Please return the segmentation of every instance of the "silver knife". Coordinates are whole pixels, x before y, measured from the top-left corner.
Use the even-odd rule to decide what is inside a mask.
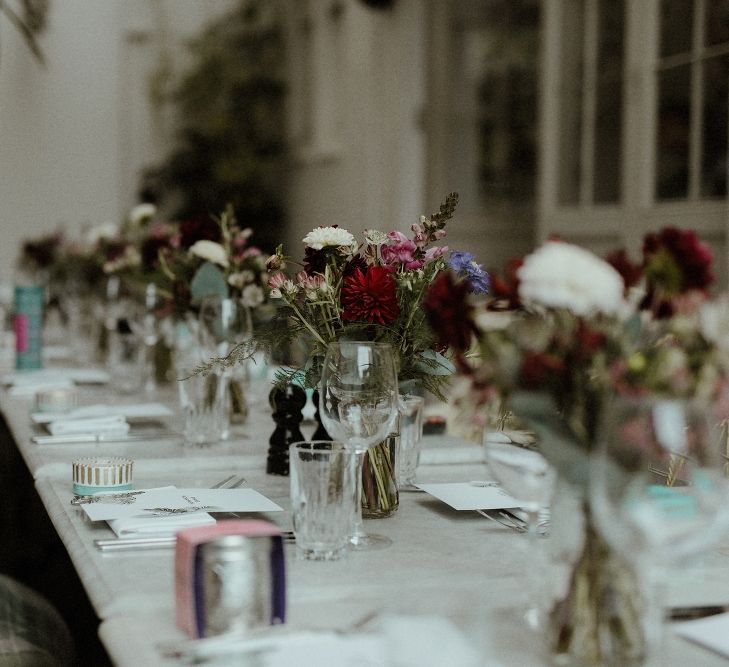
[[[699,605],[697,606],[672,607],[667,610],[667,618],[671,621],[687,621],[725,613],[729,611],[729,605]]]
[[[36,435],[31,437],[31,441],[40,445],[63,444],[76,444],[110,442],[130,442],[150,440],[162,440],[175,439],[181,437],[179,434],[172,432],[155,432],[153,433],[144,433],[121,435],[110,435],[89,433],[85,434],[51,435]]]

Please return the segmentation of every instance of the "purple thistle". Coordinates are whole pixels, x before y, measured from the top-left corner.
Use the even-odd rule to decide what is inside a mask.
[[[469,283],[471,288],[471,292],[478,294],[487,294],[490,288],[490,278],[488,273],[476,262],[472,253],[461,251],[452,251],[448,263],[449,267],[461,278],[466,279]]]

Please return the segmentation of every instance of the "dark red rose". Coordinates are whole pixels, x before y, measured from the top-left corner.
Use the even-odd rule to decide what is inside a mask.
[[[468,296],[470,289],[469,281],[458,281],[450,270],[440,274],[429,287],[422,305],[428,322],[438,338],[438,345],[442,348],[450,347],[457,352],[464,352],[469,348],[474,330],[472,319],[472,307],[468,301]]]
[[[507,263],[503,274],[498,274],[493,272],[489,272],[491,276],[490,294],[493,298],[492,305],[494,308],[511,310],[521,308],[521,303],[518,295],[519,285],[519,280],[517,273],[523,262],[523,258],[512,258]]]
[[[220,242],[221,238],[221,232],[219,224],[214,220],[209,218],[201,217],[187,220],[181,223],[179,228],[180,238],[180,246],[184,249],[189,249],[196,241],[203,240],[208,240],[216,242]]]
[[[556,382],[560,382],[565,372],[565,367],[564,360],[554,355],[544,352],[539,353],[531,353],[526,355],[522,363],[521,372],[521,382],[524,388],[534,390],[543,388]]]
[[[346,321],[364,321],[374,324],[387,325],[396,319],[400,311],[396,296],[396,284],[389,272],[382,267],[370,267],[364,272],[358,268],[349,276],[345,277],[341,295],[343,309],[342,318]]]
[[[640,280],[642,276],[642,269],[639,265],[631,261],[625,249],[621,248],[610,253],[606,257],[606,261],[617,270],[623,279],[626,289],[635,286]]]

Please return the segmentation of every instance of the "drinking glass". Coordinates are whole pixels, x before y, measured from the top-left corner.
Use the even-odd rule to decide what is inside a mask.
[[[356,454],[356,501],[357,507],[350,547],[357,549],[368,549],[389,544],[390,540],[385,537],[365,534],[362,529],[362,465],[365,452],[390,434],[397,416],[398,386],[393,349],[389,344],[370,342],[344,341],[329,345],[323,364],[319,400],[322,423],[331,436],[346,443]]]
[[[528,571],[528,588],[532,596],[525,618],[530,627],[537,628],[541,625],[540,611],[541,605],[540,593],[543,586],[542,575],[544,571],[543,564],[545,555],[539,543],[540,511],[549,506],[556,479],[556,472],[541,453],[531,446],[512,440],[508,442],[500,442],[486,441],[485,446],[485,455],[489,470],[504,490],[519,501],[519,505],[526,515],[529,553],[532,560],[531,566]]]
[[[415,474],[419,461],[420,447],[423,431],[423,416],[424,398],[416,395],[407,394],[399,396],[399,448],[395,458],[398,471],[397,485],[399,490],[416,490],[417,488],[414,484]]]
[[[662,586],[667,568],[702,552],[720,540],[727,525],[729,493],[720,441],[720,427],[710,408],[701,402],[663,399],[635,399],[631,401],[617,400],[607,409],[591,471],[590,498],[597,525],[609,545],[632,565],[644,586],[648,604],[645,633],[649,647],[659,647],[662,630]]]
[[[339,442],[327,441],[296,442],[289,447],[291,497],[293,525],[298,555],[307,560],[336,560],[345,555],[349,540],[353,516],[355,512],[356,468],[356,457],[354,451]]]
[[[201,345],[209,352],[209,356],[226,357],[235,345],[250,339],[252,335],[252,322],[250,310],[239,301],[234,299],[211,296],[202,299],[199,317],[199,333]],[[229,408],[225,413],[222,439],[228,439],[231,422],[242,424],[246,420],[248,411],[246,399],[249,383],[248,364],[250,360],[245,360],[223,370],[224,380],[228,384]]]
[[[108,332],[108,353],[107,364],[114,388],[118,392],[124,394],[135,394],[141,389],[144,363],[144,347],[142,338],[132,325],[131,321],[126,318],[119,318],[115,329]]]

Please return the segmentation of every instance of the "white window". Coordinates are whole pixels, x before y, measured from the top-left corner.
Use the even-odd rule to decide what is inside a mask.
[[[542,238],[553,232],[602,252],[624,244],[637,253],[643,234],[667,225],[696,228],[714,247],[722,283],[726,272],[727,224],[727,136],[729,64],[729,0],[544,0],[540,184],[538,230]]]

